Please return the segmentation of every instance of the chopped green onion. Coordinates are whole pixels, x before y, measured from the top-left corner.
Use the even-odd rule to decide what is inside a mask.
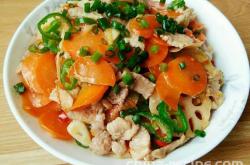
[[[83,47],[81,47],[79,51],[79,55],[82,56],[86,56],[90,55],[89,48],[90,47],[85,46]]]
[[[39,48],[39,44],[33,43],[35,44],[31,44],[28,48],[29,51],[33,53],[44,53],[49,51],[49,48],[48,47],[44,47],[43,45],[43,48]]]
[[[68,11],[64,9],[62,13],[63,16],[66,17],[68,12]]]
[[[168,65],[165,63],[161,63],[159,67],[159,68],[161,72],[165,72],[167,69]]]
[[[119,56],[120,61],[124,61],[126,58],[124,54],[120,51],[117,53],[118,58]]]
[[[179,62],[179,66],[181,70],[185,69],[186,67],[186,66],[185,62],[181,62],[180,64]]]
[[[103,54],[101,54],[97,51],[91,56],[91,60],[95,63],[96,63],[101,59],[102,55]]]
[[[94,0],[94,1],[91,7],[91,11],[96,11],[101,5],[101,1],[99,0]]]
[[[96,24],[96,20],[95,20],[91,18],[85,17],[80,18],[78,19],[80,24],[83,23],[90,25],[95,24]]]
[[[141,117],[140,116],[136,114],[137,115],[132,116],[132,119],[135,124],[139,124],[141,121]]]
[[[125,73],[122,77],[122,82],[123,80],[124,84],[128,85],[132,85],[134,81],[133,77],[129,72],[125,72]]]
[[[126,40],[121,39],[123,40],[118,40],[117,43],[118,48],[121,52],[122,51],[126,50],[127,45],[125,41]]]
[[[86,13],[90,13],[91,11],[90,3],[85,3],[84,6],[84,10]]]
[[[18,83],[15,85],[14,86],[15,91],[19,94],[23,94],[24,93],[26,89],[23,83],[21,82],[19,83]]]
[[[143,18],[140,22],[140,27],[143,28],[148,28],[149,27],[149,23],[145,20]]]
[[[71,36],[72,33],[68,31],[69,32],[65,32],[64,39],[65,40],[70,40]]]
[[[166,0],[160,0],[160,3],[165,4]]]
[[[156,82],[156,78],[155,78],[154,74],[150,73],[148,74],[148,78],[151,82],[155,83]]]
[[[204,138],[206,136],[206,132],[202,130],[195,130],[195,132],[194,132],[196,136]]]
[[[108,22],[107,18],[103,18],[105,17],[98,19],[97,20],[99,27],[103,29],[104,30],[105,30],[110,27],[109,20]]]
[[[145,13],[145,9],[146,7],[143,3],[139,3],[136,8],[137,14],[144,14]]]
[[[115,84],[115,85],[112,90],[115,94],[118,94],[120,92],[120,88],[118,84]]]
[[[172,2],[168,7],[168,9],[172,10],[176,10],[176,9],[185,7],[185,1],[183,0],[173,0]]]
[[[111,24],[112,28],[116,29],[120,31],[123,31],[125,28],[125,26],[121,23],[117,21],[113,20]]]
[[[121,62],[117,64],[116,63],[116,67],[121,70],[122,69],[125,67],[125,64]]]
[[[138,73],[140,73],[142,68],[138,65],[134,67],[133,72]]]
[[[150,52],[154,54],[157,54],[159,51],[159,46],[157,45],[152,45],[150,48]]]

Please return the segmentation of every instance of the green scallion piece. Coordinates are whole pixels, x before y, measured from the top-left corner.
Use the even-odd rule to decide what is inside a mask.
[[[86,13],[90,13],[91,12],[91,8],[90,3],[85,3],[84,6],[84,10]]]
[[[179,68],[182,70],[186,68],[186,66],[185,62],[181,62],[180,64],[179,62]]]
[[[118,94],[120,92],[120,88],[118,84],[115,84],[115,85],[112,90],[115,94]]]
[[[148,78],[151,82],[155,83],[156,82],[156,78],[155,78],[154,74],[150,73],[149,75],[148,73]]]
[[[133,76],[128,72],[124,72],[126,73],[122,76],[122,80],[124,84],[128,85],[132,85],[134,81]]]
[[[105,30],[110,27],[110,24],[107,18],[99,18],[101,19],[97,19],[98,24],[101,29]]]
[[[125,26],[121,23],[117,21],[113,20],[111,24],[112,28],[116,29],[120,31],[121,31],[125,30]]]
[[[90,55],[89,48],[90,47],[84,46],[80,48],[79,53],[80,56],[86,56]]]
[[[166,0],[160,0],[160,3],[165,4],[166,2]]]
[[[140,22],[140,27],[143,28],[148,28],[149,27],[149,23],[145,20],[143,18]]]
[[[96,63],[101,59],[102,55],[102,54],[97,51],[91,56],[91,60],[95,63]]]
[[[94,1],[91,7],[91,11],[96,11],[101,5],[101,1],[99,0],[94,0]]]
[[[134,67],[133,72],[138,73],[140,73],[142,69],[139,65],[138,65]]]
[[[159,46],[157,45],[152,45],[150,48],[150,52],[154,54],[157,54],[159,51]]]
[[[96,20],[92,19],[93,18],[84,17],[83,18],[79,18],[79,23],[81,24],[82,23],[90,25],[95,24],[96,24]]]
[[[195,132],[194,132],[196,136],[204,138],[206,136],[206,132],[202,130],[195,130]]]
[[[161,63],[159,66],[159,68],[161,72],[165,72],[167,69],[168,65],[165,63]]]
[[[124,54],[120,51],[117,53],[118,58],[119,56],[120,61],[124,61],[126,58]]]
[[[23,83],[21,82],[19,83],[18,83],[15,85],[14,86],[15,91],[19,94],[23,94],[24,93],[26,89]]]
[[[70,40],[71,36],[72,33],[68,31],[69,32],[65,32],[64,39],[65,40]]]

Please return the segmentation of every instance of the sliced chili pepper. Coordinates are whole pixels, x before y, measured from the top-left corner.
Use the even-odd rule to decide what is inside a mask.
[[[68,26],[68,30],[67,31],[71,32],[73,28],[71,23],[70,20],[60,13],[51,13],[46,16],[41,20],[40,20],[38,24],[38,28],[39,32],[43,35],[41,36],[45,37],[46,39],[50,39],[60,41],[61,39],[60,35],[58,35],[56,31],[57,31],[60,26],[61,22],[59,21],[61,21],[65,22]],[[49,28],[47,30],[43,29],[43,27],[42,26],[47,23],[49,19],[54,18],[55,21],[52,21]]]
[[[183,111],[182,112],[182,108],[179,104],[178,109],[175,113],[176,118],[177,122],[173,122],[175,123],[173,124],[174,128],[174,131],[178,133],[183,133],[187,131],[188,129],[188,122],[186,117]],[[179,127],[177,121],[178,123],[178,120],[181,124],[181,127]]]
[[[65,61],[61,68],[60,79],[60,80],[65,88],[65,89],[70,90],[74,89],[77,83],[77,79],[73,77],[70,77],[70,82],[68,82],[67,83],[66,78],[69,73],[70,68],[74,63],[75,62],[71,59],[69,59],[65,60]]]

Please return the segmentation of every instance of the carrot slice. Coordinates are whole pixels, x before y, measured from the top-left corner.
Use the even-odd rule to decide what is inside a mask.
[[[162,100],[163,100],[171,107],[175,110],[177,109],[179,100],[181,94],[180,90],[174,87],[170,84],[168,80],[169,80],[167,73],[163,72],[164,73],[161,73],[157,80],[156,85],[156,89],[158,94]]]
[[[81,90],[78,95],[73,105],[72,110],[74,109],[87,107],[98,102],[103,96],[106,91],[107,91],[108,87],[109,86],[99,85],[83,84]]]
[[[104,55],[106,50],[107,50],[108,46],[104,39],[104,33],[101,31],[98,32],[98,34],[94,34],[93,32],[89,31],[86,31],[82,32],[76,33],[72,35],[70,40],[64,40],[62,45],[62,49],[67,52],[69,52],[72,57],[75,58],[77,54],[81,47],[85,46],[89,48],[90,53],[94,53],[96,51]]]
[[[21,70],[22,76],[26,85],[27,85],[32,92],[42,94],[48,96],[54,87],[55,87],[56,73],[55,56],[51,53],[47,53],[45,54],[31,54],[29,55],[22,61],[21,66]]]
[[[25,93],[21,95],[22,98],[23,108],[26,112],[35,117],[38,117],[47,112],[52,111],[59,111],[60,109],[60,105],[55,102],[51,102],[44,106],[39,108],[34,107],[33,104],[33,100],[31,100],[32,98],[30,97],[31,93],[30,91],[26,91]]]
[[[190,56],[189,55],[185,55],[179,57],[172,61],[168,64],[168,69],[167,73],[169,81],[172,86],[174,86],[179,89],[185,94],[192,96],[195,96],[201,93],[206,88],[207,82],[207,75],[205,70],[201,63],[200,63]],[[181,69],[179,65],[184,62],[185,68]]]
[[[52,111],[45,113],[40,116],[39,118],[39,122],[42,128],[43,128],[49,132],[53,137],[60,139],[66,140],[70,140],[73,138],[68,134],[67,129],[68,124],[69,126],[70,121],[64,120],[64,121],[59,118],[59,116],[64,112],[58,111]]]
[[[160,26],[156,19],[156,16],[154,15],[144,15],[146,16],[141,16],[143,17],[139,19],[146,21],[148,23],[148,27],[143,27],[140,25],[140,21],[138,21],[138,18],[131,19],[128,24],[128,27],[129,31],[134,33],[140,36],[143,36],[145,38],[149,38],[153,36],[154,30],[156,27]]]
[[[149,51],[149,57],[144,63],[146,67],[152,67],[159,64],[167,57],[168,53],[168,47],[167,43],[162,40],[158,37],[154,37],[150,39],[146,42],[146,49],[148,53]]]
[[[114,86],[116,79],[115,73],[112,67],[109,63],[102,59],[96,63],[91,60],[91,57],[87,56],[85,57],[78,57],[74,65],[74,69],[76,76],[82,80],[80,81],[86,82],[92,84],[101,85]]]

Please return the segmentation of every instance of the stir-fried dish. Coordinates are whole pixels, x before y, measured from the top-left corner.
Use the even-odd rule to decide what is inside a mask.
[[[207,45],[204,25],[198,21],[194,11],[186,6],[184,0],[174,0],[168,4],[163,0],[158,1],[128,0],[77,0],[64,2],[57,10],[38,21],[37,28],[37,34],[17,69],[17,73],[21,81],[14,86],[15,90],[21,95],[23,102],[23,109],[30,114],[38,118],[40,126],[54,137],[63,140],[71,140],[81,147],[88,148],[95,153],[101,155],[114,155],[121,158],[131,157],[138,160],[152,160],[163,158],[172,151],[194,137],[205,137],[205,129],[208,125],[212,110],[216,109],[223,103],[223,94],[221,90],[223,83],[223,73],[215,67],[212,49]]]

